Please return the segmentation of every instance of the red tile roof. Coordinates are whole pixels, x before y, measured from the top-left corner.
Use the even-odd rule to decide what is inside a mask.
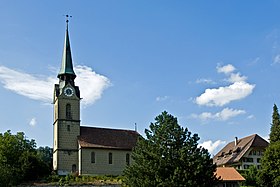
[[[78,142],[81,147],[86,148],[97,148],[118,149],[131,150],[135,146],[139,136],[141,136],[135,131],[130,130],[112,129],[105,128],[89,127],[81,126],[80,129],[80,135],[78,138]]]
[[[240,175],[235,168],[231,167],[217,167],[217,169],[215,173],[217,177],[221,177],[221,180],[224,181],[245,181],[245,178]]]
[[[237,145],[235,145],[235,141],[233,141],[229,143],[220,151],[214,156],[213,160],[218,166],[235,163],[239,161],[250,148],[259,148],[263,149],[267,147],[269,143],[258,135],[256,134],[252,134],[254,135],[248,136],[238,140]]]

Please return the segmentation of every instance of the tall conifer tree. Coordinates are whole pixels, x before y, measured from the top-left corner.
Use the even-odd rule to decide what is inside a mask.
[[[272,122],[271,126],[270,139],[270,145],[267,147],[261,160],[261,168],[262,168],[259,172],[257,182],[259,186],[264,187],[279,187],[280,185],[280,174],[279,176],[280,170],[280,161],[279,163],[280,157],[280,122],[278,110],[277,106],[274,103],[273,109]]]
[[[280,141],[280,120],[277,106],[275,105],[277,104],[274,104],[273,109],[272,122],[271,127],[270,138],[270,142],[271,144],[276,142],[279,141]]]
[[[149,131],[147,128],[145,131],[147,139],[140,139],[132,154],[132,156],[134,163],[126,168],[124,172],[125,176],[125,183],[131,187],[153,187],[188,186],[211,187],[218,181],[214,175],[216,168],[207,150],[201,147],[198,147],[199,136],[195,133],[192,137],[190,132],[179,125],[176,118],[166,112],[164,112],[155,118],[156,122],[151,124]]]

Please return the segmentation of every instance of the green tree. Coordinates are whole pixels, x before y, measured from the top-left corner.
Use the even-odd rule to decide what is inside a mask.
[[[150,124],[150,130],[146,129],[145,132],[147,139],[140,138],[132,154],[132,157],[134,161],[131,165],[126,168],[124,172],[124,181],[128,186],[137,187],[143,186],[156,187],[174,186],[178,187],[183,186],[201,186],[199,187],[208,186],[206,187],[213,186],[217,181],[216,176],[213,175],[216,168],[207,150],[201,147],[198,147],[199,136],[195,133],[192,137],[190,132],[179,125],[176,118],[166,112],[164,112],[155,118],[156,122]]]
[[[276,187],[280,186],[280,174],[279,176],[280,170],[280,120],[278,110],[276,104],[274,104],[273,109],[272,122],[270,136],[270,145],[267,147],[261,160],[261,165],[262,169],[259,172],[259,178],[258,176],[257,182],[260,186],[267,187]]]
[[[15,135],[12,135],[10,131],[3,133],[5,134],[0,133],[0,186],[12,186],[20,183],[23,181],[33,180],[38,178],[38,177],[42,176],[42,172],[45,165],[44,161],[38,156],[36,149],[36,145],[35,140],[27,140],[23,132],[19,132]]]
[[[260,186],[265,187],[279,187],[280,185],[280,141],[274,143],[269,145],[269,146],[264,153],[264,155],[262,158],[261,163],[262,168],[260,172],[259,171],[258,183]]]
[[[43,147],[39,147],[37,150],[37,152],[38,158],[44,163],[44,167],[45,165],[43,172],[42,170],[42,175],[47,175],[51,173],[52,169],[53,153],[53,149],[47,146]]]
[[[270,143],[274,143],[278,141],[280,141],[280,120],[277,106],[275,105],[277,104],[274,104],[273,109],[272,122],[271,126],[270,139]]]
[[[244,186],[257,186],[257,182],[258,170],[256,166],[255,165],[251,165],[248,170],[241,170],[237,171],[246,179],[242,184],[244,184]]]

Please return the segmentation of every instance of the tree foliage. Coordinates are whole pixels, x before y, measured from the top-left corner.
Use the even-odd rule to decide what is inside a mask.
[[[280,120],[277,106],[274,103],[273,109],[272,122],[270,136],[270,143],[268,147],[267,147],[261,160],[261,165],[262,169],[260,170],[259,175],[257,182],[260,186],[265,187],[276,187],[280,186],[280,174],[279,176],[280,170]]]
[[[198,147],[198,142],[199,138],[197,134],[191,135],[187,128],[180,127],[176,118],[166,112],[164,112],[155,118],[156,122],[150,124],[150,130],[146,129],[145,132],[147,139],[140,138],[132,154],[132,157],[134,161],[131,165],[126,168],[124,172],[125,176],[124,180],[127,185],[132,187],[145,186],[153,187],[160,186],[164,187],[171,186],[201,186],[199,187],[208,186],[206,187],[213,186],[217,181],[214,172],[216,168],[207,150],[201,147]]]
[[[277,106],[275,105],[277,104],[274,104],[273,109],[272,122],[271,126],[270,139],[270,143],[274,143],[278,141],[280,141],[280,120]]]
[[[280,143],[279,141],[277,142],[269,145],[269,146],[264,153],[264,155],[262,158],[262,169],[259,174],[258,183],[260,186],[265,187],[279,187],[280,185]]]
[[[33,180],[38,178],[38,177],[42,176],[48,172],[48,166],[44,162],[42,158],[37,153],[35,140],[27,140],[23,132],[19,132],[13,136],[10,131],[3,133],[5,134],[0,133],[0,186],[12,186],[18,184],[23,181]]]
[[[251,165],[248,170],[241,170],[237,171],[246,179],[244,182],[241,183],[245,186],[252,186],[256,187],[257,185],[258,170],[256,166],[255,165]]]
[[[52,169],[53,153],[53,149],[47,146],[43,147],[39,147],[37,150],[37,154],[39,159],[44,162],[45,168],[44,173],[47,174],[51,173]]]

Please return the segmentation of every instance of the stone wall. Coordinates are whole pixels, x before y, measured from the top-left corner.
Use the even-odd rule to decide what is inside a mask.
[[[90,149],[86,148],[88,149],[81,149],[79,150],[80,154],[81,168],[79,168],[81,172],[80,171],[80,175],[86,175],[84,174],[95,175],[121,175],[123,171],[127,164],[126,161],[126,155],[129,154],[129,159],[131,164],[131,151],[127,150],[123,150],[103,149]],[[92,153],[93,151],[95,154],[95,163],[92,163],[91,157]],[[109,164],[109,153],[112,153],[112,164]]]

